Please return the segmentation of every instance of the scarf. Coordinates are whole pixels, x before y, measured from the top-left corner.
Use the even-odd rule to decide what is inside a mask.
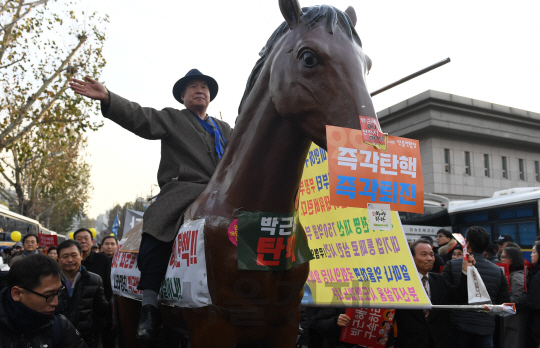
[[[73,280],[73,282],[71,282],[68,276],[63,272],[62,273],[62,280],[64,281],[66,289],[68,293],[68,297],[71,298],[73,294],[74,289],[77,282],[80,279],[81,275],[81,267],[80,267],[78,272],[75,276]]]
[[[191,114],[195,117],[207,132],[214,135],[215,141],[215,147],[219,160],[224,153],[225,140],[219,128],[215,122],[211,117],[208,117],[212,123],[212,126],[207,122],[203,120],[193,112],[190,110]]]
[[[52,323],[54,319],[54,313],[49,315],[35,311],[27,307],[19,301],[14,300],[11,295],[11,291],[7,291],[4,300],[4,306],[11,323],[20,334],[25,334],[45,326]]]
[[[29,253],[25,250],[23,250],[22,256],[25,257],[29,255],[37,254],[39,253],[37,249],[34,251],[35,252]]]

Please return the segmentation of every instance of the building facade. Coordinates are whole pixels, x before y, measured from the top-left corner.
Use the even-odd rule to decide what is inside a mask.
[[[425,192],[439,194],[452,200],[471,199],[478,199],[492,196],[495,191],[517,187],[529,187],[540,186],[540,114],[523,110],[445,93],[429,90],[377,113],[383,132],[397,136],[419,140],[420,144],[424,185]]]

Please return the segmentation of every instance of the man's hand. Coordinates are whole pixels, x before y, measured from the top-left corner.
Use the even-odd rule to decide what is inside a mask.
[[[466,254],[468,255],[464,255],[462,265],[462,271],[466,273],[467,271],[467,267],[469,266],[473,266],[476,262],[473,255],[471,254]]]
[[[101,101],[104,104],[108,106],[110,101],[109,93],[107,89],[99,82],[87,76],[84,78],[86,82],[80,80],[74,79],[70,83],[70,87],[78,94],[88,97],[92,99]]]
[[[340,314],[337,320],[337,325],[341,327],[344,327],[349,325],[351,321],[351,318],[345,314]]]

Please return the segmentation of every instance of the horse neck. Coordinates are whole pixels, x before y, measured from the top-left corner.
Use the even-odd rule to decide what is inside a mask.
[[[294,210],[294,200],[303,169],[304,162],[310,145],[310,140],[296,128],[294,124],[282,118],[276,110],[267,91],[258,91],[254,88],[239,117],[232,136],[227,145],[227,149],[207,187],[206,192],[218,191],[219,201],[224,202],[229,206],[247,211],[290,212]]]

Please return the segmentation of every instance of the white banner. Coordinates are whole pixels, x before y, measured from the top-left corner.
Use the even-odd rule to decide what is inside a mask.
[[[159,302],[167,303],[174,306],[195,308],[210,305],[211,300],[208,288],[206,269],[206,263],[204,241],[204,219],[187,222],[180,229],[175,239],[167,272],[159,294]],[[112,262],[111,279],[114,294],[135,299],[142,299],[142,291],[137,289],[141,273],[137,267],[137,254],[118,252],[125,241],[121,241]]]

